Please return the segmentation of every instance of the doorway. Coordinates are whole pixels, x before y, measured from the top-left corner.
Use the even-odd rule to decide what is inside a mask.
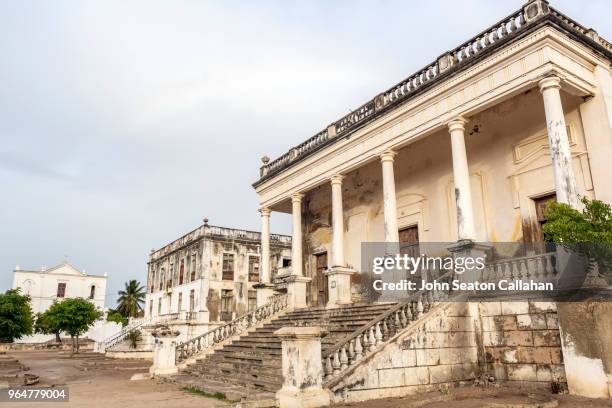
[[[327,277],[324,273],[327,269],[328,265],[327,258],[327,251],[313,255],[315,256],[315,269],[312,284],[312,291],[314,295],[314,305],[321,307],[325,306],[328,300],[328,281]]]

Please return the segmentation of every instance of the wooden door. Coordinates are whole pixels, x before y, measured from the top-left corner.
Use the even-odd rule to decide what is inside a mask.
[[[413,258],[417,258],[420,254],[419,245],[418,226],[413,226],[404,228],[399,231],[400,250],[400,254],[403,255],[405,254]],[[413,273],[407,272],[405,279],[418,282],[421,278],[422,274],[421,271],[416,271]]]
[[[323,274],[327,269],[327,252],[315,254],[315,276],[313,280],[313,285],[316,292],[316,306],[325,306],[327,302],[328,298],[328,289],[327,276]]]

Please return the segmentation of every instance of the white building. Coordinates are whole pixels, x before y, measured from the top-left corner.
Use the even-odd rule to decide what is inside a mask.
[[[83,298],[92,302],[98,309],[105,310],[107,275],[89,275],[83,270],[79,270],[65,260],[60,264],[51,268],[43,267],[39,270],[25,270],[17,266],[13,272],[13,289],[20,288],[22,293],[31,296],[31,305],[33,313],[44,313],[55,301],[61,301],[66,298]],[[112,333],[120,330],[120,326],[111,322],[99,321],[87,332],[81,337],[87,337],[97,341],[105,338]],[[53,335],[36,335],[21,338],[18,342],[43,342],[53,339]]]

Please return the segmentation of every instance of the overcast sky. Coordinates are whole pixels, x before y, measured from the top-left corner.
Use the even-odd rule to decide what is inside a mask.
[[[114,306],[117,291],[128,278],[145,282],[148,250],[160,247],[199,225],[206,215],[211,224],[259,230],[258,199],[250,184],[257,179],[261,155],[275,157],[322,129],[326,125],[520,7],[523,1],[273,1],[0,1],[0,290],[10,287],[15,264],[30,270],[60,263],[66,254],[70,262],[91,274],[109,274],[107,305]],[[550,4],[611,40],[612,3],[607,1],[554,0]],[[290,233],[289,217],[272,214],[272,232]]]

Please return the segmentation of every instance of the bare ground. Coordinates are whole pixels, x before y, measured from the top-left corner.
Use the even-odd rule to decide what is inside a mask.
[[[149,408],[162,407],[166,408],[193,407],[203,408],[228,406],[228,403],[219,400],[186,393],[177,385],[148,379],[144,380],[131,381],[130,377],[136,373],[145,373],[151,362],[142,362],[115,360],[110,362],[87,354],[70,357],[67,353],[55,351],[26,351],[24,352],[7,352],[30,368],[29,372],[40,376],[40,383],[35,386],[64,385],[68,386],[70,398],[68,403],[0,403],[1,407],[15,406],[15,408],[66,407],[111,408]]]

